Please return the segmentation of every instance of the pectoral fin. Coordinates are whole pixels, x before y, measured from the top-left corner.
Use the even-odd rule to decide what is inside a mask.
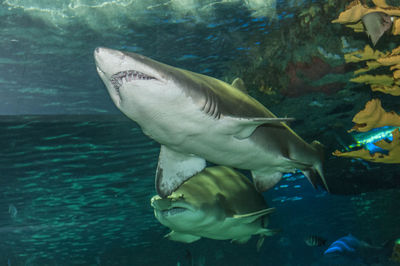
[[[171,231],[171,232],[164,236],[164,237],[169,239],[169,240],[181,242],[187,243],[191,243],[196,241],[200,239],[201,237],[189,234],[182,233],[174,231]]]
[[[264,209],[262,210],[250,213],[237,215],[233,215],[233,218],[236,219],[242,219],[240,220],[244,223],[251,223],[263,216],[271,213],[275,211],[275,208],[267,208],[269,209]]]
[[[289,122],[294,120],[294,118],[278,118],[272,117],[274,118],[236,118],[234,122],[235,122],[236,132],[234,135],[237,139],[243,139],[247,138],[252,135],[252,134],[257,127],[263,124],[279,125],[282,122]]]
[[[163,145],[161,147],[157,169],[155,182],[156,186],[156,190],[159,195],[164,198],[171,194],[174,191],[185,181],[199,172],[205,168],[206,164],[205,159],[192,155],[188,155],[177,152]]]
[[[258,192],[263,192],[271,188],[277,184],[281,179],[282,178],[282,174],[281,172],[271,173],[265,173],[256,171],[252,171],[253,180],[256,188]]]
[[[238,239],[233,239],[232,238],[231,243],[239,244],[243,244],[247,242],[248,242],[248,241],[251,237],[251,235]]]

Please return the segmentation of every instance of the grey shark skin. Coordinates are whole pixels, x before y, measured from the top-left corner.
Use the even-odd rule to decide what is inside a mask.
[[[139,124],[145,134],[161,144],[159,159],[156,175],[156,190],[160,196],[165,197],[170,194],[186,180],[205,168],[207,160],[215,164],[250,170],[256,187],[260,191],[264,191],[275,185],[281,178],[283,172],[292,172],[296,169],[300,169],[315,187],[319,173],[325,186],[328,190],[322,171],[322,145],[316,141],[311,144],[306,143],[283,122],[291,120],[277,117],[256,100],[236,87],[214,78],[167,65],[138,54],[99,47],[95,49],[94,55],[98,74],[103,81],[115,105],[127,116]]]
[[[151,201],[151,205],[154,209],[155,216],[159,222],[172,230],[166,237],[171,240],[189,243],[196,241],[203,237],[219,240],[230,240],[240,243],[244,243],[248,241],[252,235],[260,235],[260,239],[257,244],[258,250],[261,246],[265,236],[273,236],[278,230],[267,229],[268,219],[268,215],[274,211],[274,208],[268,208],[263,196],[256,190],[251,182],[244,176],[231,168],[222,166],[209,167],[184,182],[179,188],[166,198],[162,198],[158,195],[152,197]]]

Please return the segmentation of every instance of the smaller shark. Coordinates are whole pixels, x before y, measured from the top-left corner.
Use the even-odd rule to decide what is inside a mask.
[[[274,208],[268,208],[263,196],[256,190],[254,186],[245,176],[229,167],[219,166],[206,168],[194,176],[183,183],[179,188],[166,198],[162,198],[158,195],[152,197],[151,201],[151,205],[154,209],[155,216],[160,223],[173,230],[164,237],[171,240],[188,243],[196,241],[203,237],[219,240],[226,240],[231,239],[233,242],[244,243],[250,239],[252,235],[260,235],[260,239],[257,244],[257,250],[261,247],[265,236],[272,236],[278,231],[265,228],[268,222],[267,216],[275,210]]]

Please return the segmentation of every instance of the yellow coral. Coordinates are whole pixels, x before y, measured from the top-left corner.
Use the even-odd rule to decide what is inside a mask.
[[[393,51],[389,54],[392,55],[396,55],[400,54],[400,46],[392,50]]]
[[[333,20],[332,23],[340,23],[342,24],[355,23],[361,20],[363,16],[371,13],[380,12],[387,14],[387,15],[399,17],[400,15],[400,8],[394,7],[387,5],[386,1],[382,0],[375,0],[374,3],[377,7],[369,8],[368,6],[361,4],[360,0],[355,0],[349,4],[345,11],[342,12],[337,19]]]
[[[388,66],[400,64],[400,55],[396,55],[398,54],[394,55],[390,55],[383,57],[377,59],[377,62],[384,66]]]
[[[387,86],[375,85],[371,85],[372,92],[373,91],[378,91],[383,93],[392,95],[393,96],[400,96],[400,87],[396,85],[392,86]]]
[[[363,83],[371,85],[376,85],[389,86],[393,85],[394,81],[393,77],[392,77],[388,75],[371,75],[365,74],[367,75],[361,75],[357,77],[350,79],[350,81],[359,83]]]
[[[400,163],[400,133],[398,128],[392,132],[393,137],[393,141],[389,143],[384,140],[377,141],[373,144],[383,149],[388,151],[388,155],[381,153],[377,152],[371,155],[367,149],[362,149],[354,151],[346,152],[343,153],[337,150],[331,154],[336,156],[343,157],[359,158],[373,162],[382,163],[389,163],[391,164],[396,163]]]
[[[393,76],[387,75],[361,75],[350,80],[359,83],[365,83],[371,85],[371,89],[374,91],[378,91],[395,96],[400,96],[400,90],[398,85],[400,85],[400,46],[394,49],[391,53],[385,52],[381,52],[377,50],[373,50],[369,45],[366,45],[364,50],[360,50],[346,54],[344,55],[346,63],[352,62],[356,62],[367,61],[366,63],[367,67],[359,69],[354,72],[355,76],[383,66],[390,66],[390,70],[393,71]]]
[[[376,50],[375,50],[368,45],[366,45],[363,50],[358,50],[344,55],[344,60],[345,58],[346,63],[355,62],[359,62],[369,60],[376,60],[382,57],[386,57],[389,53],[387,52],[383,52]]]
[[[392,34],[395,35],[399,35],[400,33],[400,19],[398,18],[396,19],[394,19],[392,27]]]
[[[362,132],[366,132],[374,128],[386,126],[390,126],[399,127],[400,125],[400,116],[393,111],[387,112],[382,108],[381,103],[379,99],[374,99],[366,103],[365,109],[356,114],[352,120],[356,125],[351,129],[347,132],[355,131]]]
[[[367,72],[371,70],[375,69],[381,66],[381,64],[375,61],[370,61],[366,62],[367,67],[366,68],[362,68],[355,71],[354,72],[355,75],[361,74],[362,73]]]

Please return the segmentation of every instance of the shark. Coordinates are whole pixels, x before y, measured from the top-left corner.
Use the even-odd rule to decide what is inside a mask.
[[[207,161],[217,165],[223,165],[251,171],[254,183],[258,191],[266,191],[282,179],[282,173],[292,172],[297,169],[301,170],[315,187],[322,182],[328,192],[329,189],[323,174],[323,145],[315,140],[309,145],[286,124],[293,118],[278,118],[258,101],[246,93],[242,83],[237,80],[232,85],[212,77],[168,65],[139,54],[101,47],[97,47],[94,52],[97,73],[104,83],[112,100],[118,109],[140,126],[144,134],[161,144],[155,179],[156,192],[163,197],[168,196],[185,181],[204,169]]]
[[[151,198],[151,205],[154,209],[154,213],[157,220],[162,224],[172,230],[165,237],[171,240],[187,243],[191,243],[198,240],[203,237],[218,240],[231,240],[237,243],[245,243],[254,235],[259,235],[260,238],[257,244],[257,249],[260,249],[265,237],[274,235],[279,230],[267,229],[268,221],[268,216],[276,209],[272,208],[268,208],[262,194],[258,192],[248,178],[239,172],[229,167],[221,166],[215,166],[206,168],[199,173],[187,180],[175,191],[170,195],[165,198],[156,195]]]

